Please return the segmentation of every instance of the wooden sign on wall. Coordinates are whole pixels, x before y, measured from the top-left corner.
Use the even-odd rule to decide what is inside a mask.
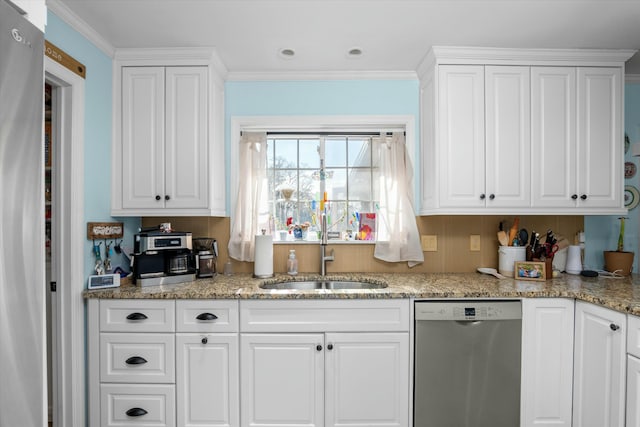
[[[44,55],[48,57],[57,62],[66,68],[83,78],[86,78],[86,67],[75,59],[45,39]]]

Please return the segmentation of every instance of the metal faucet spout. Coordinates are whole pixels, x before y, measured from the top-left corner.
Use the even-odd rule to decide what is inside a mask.
[[[324,213],[321,216],[321,234],[320,267],[320,272],[321,276],[326,276],[326,261],[334,261],[334,251],[332,248],[329,256],[326,255],[326,247],[328,243],[327,232],[327,219]]]

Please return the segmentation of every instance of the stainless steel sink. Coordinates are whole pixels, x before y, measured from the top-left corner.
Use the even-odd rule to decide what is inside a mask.
[[[288,290],[320,290],[325,289],[329,290],[352,289],[382,289],[388,286],[386,283],[377,283],[357,281],[337,280],[314,280],[312,281],[290,281],[270,283],[271,282],[264,283],[260,285],[260,288],[265,289]]]

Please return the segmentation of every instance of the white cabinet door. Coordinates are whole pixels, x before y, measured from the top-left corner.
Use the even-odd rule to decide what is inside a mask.
[[[439,150],[439,165],[440,169],[439,184],[440,207],[485,207],[485,157],[484,77],[484,66],[444,65],[438,68],[438,129],[437,142]]]
[[[624,314],[583,302],[577,302],[575,320],[574,381],[574,396],[573,425],[583,427],[623,427],[625,422],[626,317]]]
[[[627,356],[627,385],[626,408],[626,427],[640,427],[640,359],[630,355]]]
[[[530,207],[530,178],[532,162],[530,140],[530,67],[522,66],[485,66],[485,116],[486,137],[485,142],[486,164],[486,206],[491,208],[504,207]]]
[[[167,208],[208,208],[208,139],[207,128],[208,111],[207,107],[208,93],[206,67],[166,67],[166,107],[165,114],[166,126],[165,149],[165,204]]]
[[[324,427],[324,334],[241,334],[241,340],[241,418],[241,425],[245,427],[287,426]]]
[[[526,299],[522,301],[523,315],[522,352],[521,427],[546,426],[557,426],[572,427],[573,350],[574,335],[574,299],[542,299]]]
[[[577,73],[577,103],[578,107],[577,124],[578,176],[578,204],[586,208],[623,207],[622,197],[623,179],[622,166],[624,162],[622,146],[622,108],[621,87],[622,73],[619,68],[579,67]]]
[[[576,172],[576,67],[531,67],[531,140],[533,157],[532,176],[532,207],[564,208],[577,206]]]
[[[235,427],[239,425],[239,405],[238,338],[237,334],[198,334],[178,333],[176,340],[177,344],[176,349],[177,426],[181,427],[210,426],[218,426]]]
[[[408,426],[409,412],[409,333],[327,333],[326,338],[326,426],[374,426],[399,427]]]
[[[165,129],[165,92],[164,67],[124,67],[122,73],[122,158],[114,161],[122,161],[122,207],[126,209],[131,208],[156,208],[164,206],[165,189],[164,185],[165,153],[164,147]]]

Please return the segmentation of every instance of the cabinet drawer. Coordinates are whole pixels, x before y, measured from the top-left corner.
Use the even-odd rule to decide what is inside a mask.
[[[410,324],[410,304],[408,299],[392,299],[388,300],[257,300],[240,301],[240,327],[242,332],[344,332],[389,331],[408,331]]]
[[[175,389],[173,385],[118,385],[104,384],[100,386],[101,420],[100,425],[104,427],[119,426],[133,426],[138,425],[143,426],[166,427],[175,426]]]
[[[177,332],[238,332],[238,302],[227,300],[180,300],[176,302],[176,315],[177,319],[176,326]]]
[[[627,344],[627,352],[630,354],[640,358],[640,317],[628,315],[628,321]]]
[[[143,300],[100,300],[100,328],[101,332],[175,332],[175,304],[173,300],[169,301]]]
[[[100,378],[102,382],[127,383],[173,383],[175,379],[175,336],[171,334],[137,334],[115,333],[101,333],[100,339],[101,367]]]

